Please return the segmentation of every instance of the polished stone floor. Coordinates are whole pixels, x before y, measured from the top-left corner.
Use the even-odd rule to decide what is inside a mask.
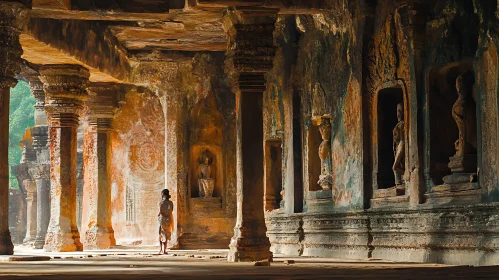
[[[123,248],[101,251],[89,251],[73,253],[48,253],[38,250],[17,247],[15,253],[16,261],[12,261],[10,256],[0,256],[0,279],[7,279],[164,279],[282,279],[419,279],[499,279],[499,267],[484,267],[450,266],[434,264],[425,264],[390,262],[379,260],[342,260],[336,259],[276,256],[273,263],[269,266],[256,266],[252,263],[228,263],[224,258],[227,251],[219,250],[171,251],[165,256],[159,256],[154,248],[143,248],[137,249]],[[32,256],[49,256],[51,260],[41,261],[31,261]],[[284,264],[288,260],[293,260],[295,264]]]

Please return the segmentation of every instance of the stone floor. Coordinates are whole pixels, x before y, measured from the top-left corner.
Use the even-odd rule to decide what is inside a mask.
[[[299,257],[293,258],[280,256],[276,256],[273,263],[269,266],[256,266],[252,263],[228,263],[224,258],[227,252],[222,250],[171,251],[165,256],[158,256],[153,248],[143,248],[139,249],[123,248],[101,251],[89,251],[73,253],[46,253],[40,250],[35,250],[17,247],[14,256],[23,261],[9,261],[10,256],[0,256],[0,279],[156,279],[160,278],[181,279],[335,279],[491,279],[498,279],[499,267],[484,267],[450,266],[434,264],[423,264],[390,262],[379,260],[347,260]],[[32,256],[44,256],[51,258],[46,261],[29,261]],[[294,264],[284,264],[288,260],[294,260]]]

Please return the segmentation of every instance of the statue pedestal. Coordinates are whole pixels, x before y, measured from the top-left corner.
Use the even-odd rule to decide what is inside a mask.
[[[397,207],[407,207],[409,203],[409,197],[406,193],[406,185],[398,185],[385,189],[380,189],[374,190],[373,199],[371,199],[371,208]]]
[[[405,195],[405,185],[399,185],[397,186],[392,187],[385,189],[378,189],[374,191],[374,198],[382,198],[393,197],[398,196]]]
[[[321,186],[323,190],[331,190],[332,186],[332,176],[330,175],[320,175],[319,177],[319,181],[316,183]]]
[[[209,198],[210,198],[213,196],[213,192],[215,184],[215,180],[213,179],[198,179],[199,190],[200,194],[199,192],[200,197]]]
[[[482,191],[477,182],[477,154],[466,154],[465,155],[449,157],[450,161],[448,166],[454,174],[443,177],[444,184],[435,186],[431,189],[431,192],[425,195],[429,204],[443,205],[444,204],[462,204],[479,203],[481,200]]]
[[[465,155],[449,157],[450,161],[448,165],[449,168],[451,169],[452,173],[475,173],[477,168],[477,155],[475,154],[465,154]]]

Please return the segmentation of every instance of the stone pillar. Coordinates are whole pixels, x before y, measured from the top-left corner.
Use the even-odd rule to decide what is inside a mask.
[[[118,109],[118,103],[119,85],[108,83],[97,83],[89,86],[89,100],[87,101],[89,126],[84,138],[84,153],[85,163],[84,186],[84,204],[87,209],[85,212],[84,226],[88,225],[88,229],[85,234],[84,244],[85,248],[94,249],[106,249],[116,244],[111,218],[111,192],[110,169],[111,151],[110,134],[114,117]]]
[[[0,40],[3,44],[0,44],[0,254],[13,254],[13,246],[10,235],[8,222],[9,176],[8,153],[9,139],[9,112],[10,88],[16,85],[17,81],[14,77],[20,70],[22,50],[19,40],[19,36],[20,30],[26,16],[26,12],[21,4],[14,2],[2,2],[0,4]]]
[[[37,232],[37,188],[35,180],[25,180],[24,183],[27,193],[26,192],[27,210],[27,221],[26,236],[23,242],[24,245],[31,245],[35,240]]]
[[[276,10],[260,10],[255,13],[250,8],[242,11],[236,10],[229,11],[226,20],[230,44],[228,49],[226,65],[232,75],[233,90],[236,94],[236,120],[237,147],[237,218],[233,236],[229,247],[228,262],[247,261],[271,260],[270,242],[266,234],[266,229],[263,204],[264,189],[263,182],[264,178],[263,133],[263,93],[265,89],[265,75],[272,67],[272,63],[275,51],[273,44],[273,32],[277,14]]]
[[[45,251],[63,252],[68,251],[79,251],[83,250],[76,222],[76,179],[77,131],[79,120],[87,94],[85,88],[88,82],[89,71],[81,65],[49,65],[40,67],[40,80],[44,83],[45,99],[45,110],[48,116],[49,122],[50,152],[51,196],[51,215],[44,248]]]
[[[33,243],[33,247],[37,249],[42,249],[45,244],[45,239],[50,217],[50,157],[48,145],[48,120],[45,111],[45,93],[43,89],[43,83],[39,80],[38,76],[28,78],[31,90],[36,100],[35,109],[35,126],[31,128],[31,134],[33,142],[33,147],[36,152],[36,156],[37,160],[30,174],[36,184],[37,204],[36,221],[37,219],[36,237]]]
[[[36,185],[37,202],[36,217],[36,236],[32,246],[36,249],[42,249],[45,244],[45,240],[48,227],[50,219],[50,175],[50,164],[46,163],[38,163],[36,167],[36,173],[32,175]]]

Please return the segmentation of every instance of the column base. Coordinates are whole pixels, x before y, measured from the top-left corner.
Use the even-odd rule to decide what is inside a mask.
[[[33,246],[34,242],[37,239],[33,236],[27,236],[23,241],[23,245],[27,246],[31,246],[29,247]]]
[[[240,244],[231,245],[228,255],[228,262],[249,262],[267,260],[272,261],[273,257],[273,253],[270,250],[270,244],[266,245],[254,246],[255,245],[246,246],[241,243],[248,243],[239,239],[235,242]]]
[[[11,240],[11,236],[9,231],[7,231],[5,232],[0,234],[0,255],[13,255],[14,247],[14,246]]]
[[[108,249],[111,247],[116,245],[116,241],[114,237],[114,230],[110,229],[105,229],[95,226],[88,229],[85,235],[84,245],[86,249]]]
[[[38,236],[37,236],[33,242],[32,247],[35,249],[43,249],[43,248],[45,244],[45,235],[42,236],[44,237]]]
[[[261,228],[257,226],[249,227],[242,226],[242,227],[235,227],[235,236],[231,239],[230,248],[228,255],[228,262],[247,262],[267,260],[272,261],[273,255],[270,249],[270,242],[266,234],[266,227]],[[249,232],[248,228],[254,229]]]
[[[45,244],[43,247],[44,251],[49,252],[66,252],[83,251],[83,246],[81,242],[80,243],[80,238],[79,234],[77,230],[70,232],[63,233],[65,232],[47,232]]]

